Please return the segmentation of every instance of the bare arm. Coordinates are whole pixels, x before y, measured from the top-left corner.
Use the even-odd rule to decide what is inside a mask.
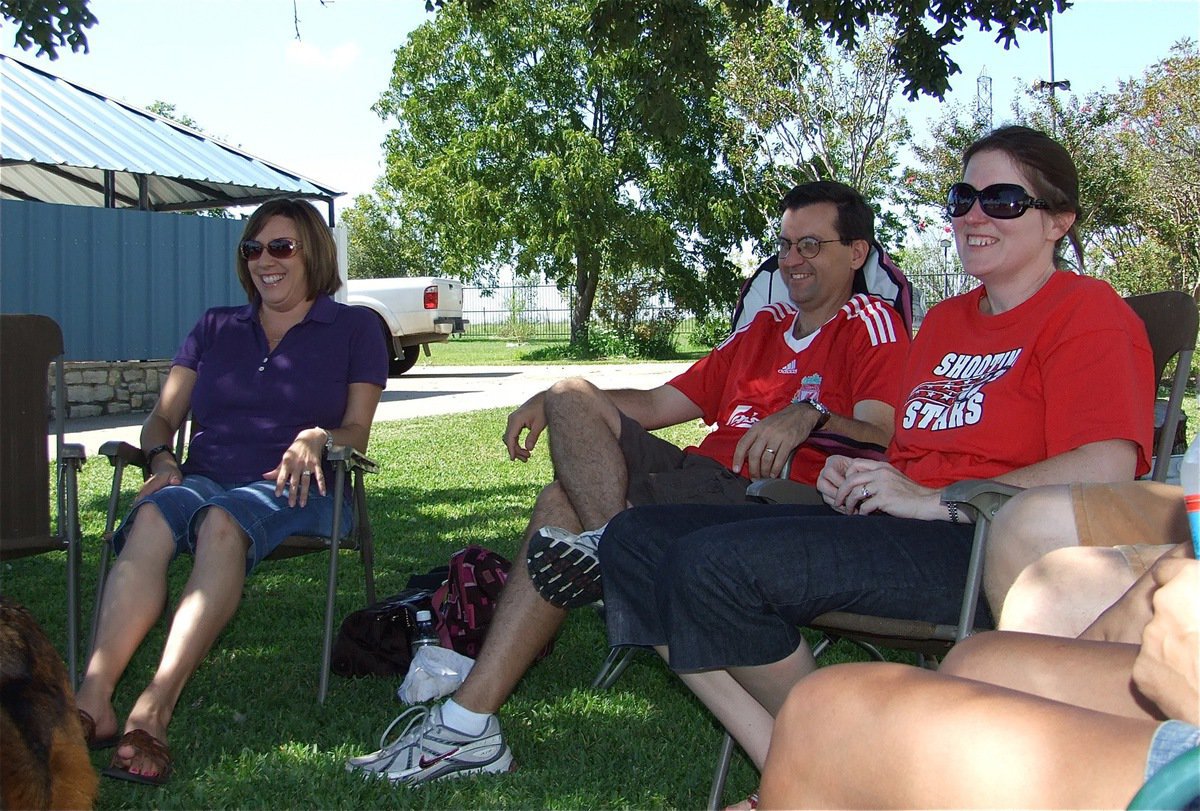
[[[372,383],[351,383],[348,388],[347,404],[341,425],[337,427],[316,426],[300,431],[293,442],[284,452],[279,464],[272,470],[265,473],[263,478],[276,480],[276,496],[281,495],[286,485],[289,493],[289,504],[305,506],[310,482],[306,481],[305,471],[315,480],[319,492],[324,495],[326,488],[322,461],[327,429],[332,436],[334,444],[352,447],[365,454],[376,408],[383,389]]]
[[[806,441],[814,429],[820,415],[813,407],[803,404],[790,404],[774,414],[768,416],[749,428],[737,444],[732,461],[732,470],[736,473],[742,472],[743,463],[747,468],[746,474],[752,479],[782,477],[789,454]],[[894,408],[889,404],[873,400],[866,400],[855,403],[853,416],[845,416],[832,412],[822,431],[840,434],[858,441],[872,443],[886,447],[890,441],[894,428]]]
[[[888,463],[862,459],[851,460],[835,456],[830,458],[818,481],[818,487],[833,508],[846,513],[884,512],[890,515],[928,520],[950,520],[950,514],[941,500],[941,489],[923,486],[905,476]],[[1136,447],[1127,440],[1105,440],[1086,445],[996,477],[996,481],[1023,486],[1034,486],[1075,482],[1103,482],[1133,480],[1136,463]]]
[[[605,390],[620,411],[635,420],[647,431],[678,424],[702,417],[702,410],[684,394],[669,384],[665,384],[650,390],[624,389]]]
[[[1077,482],[1115,482],[1132,480],[1135,476],[1137,460],[1137,449],[1133,442],[1121,438],[1090,443],[1027,466],[996,477],[997,481],[1024,487]]]
[[[174,446],[174,439],[190,409],[190,399],[196,380],[196,371],[180,366],[172,366],[161,389],[159,398],[153,409],[144,422],[140,436],[140,447],[145,453],[161,445]],[[139,490],[136,498],[139,500],[163,487],[181,483],[183,476],[179,468],[179,462],[172,453],[158,453],[150,461],[150,477]]]

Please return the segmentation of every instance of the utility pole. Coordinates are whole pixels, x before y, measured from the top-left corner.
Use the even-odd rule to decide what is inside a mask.
[[[1057,136],[1057,110],[1055,93],[1056,89],[1070,90],[1071,84],[1069,80],[1057,81],[1055,75],[1053,22],[1054,12],[1052,7],[1048,17],[1050,62],[1050,81],[1039,81],[1036,86],[1040,90],[1050,89],[1050,103],[1052,123],[1052,135]]]
[[[943,273],[943,300],[950,298],[949,287],[949,270],[948,253],[949,249],[953,243],[951,239],[947,237],[940,240],[940,244],[943,250],[943,263],[942,267]]]

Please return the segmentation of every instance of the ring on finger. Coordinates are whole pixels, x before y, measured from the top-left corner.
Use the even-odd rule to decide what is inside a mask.
[[[305,470],[301,472],[301,476],[305,477],[313,475],[312,474],[312,472],[308,470]]]
[[[862,496],[864,500],[870,498],[872,494],[865,485],[860,489],[862,489]]]
[[[765,448],[765,453],[773,454],[776,453],[776,450],[771,448]]]

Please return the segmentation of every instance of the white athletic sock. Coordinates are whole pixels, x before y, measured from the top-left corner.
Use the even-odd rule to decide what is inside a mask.
[[[463,733],[470,735],[480,735],[485,729],[491,714],[485,713],[478,713],[465,708],[458,704],[451,697],[442,706],[442,720],[448,726]]]

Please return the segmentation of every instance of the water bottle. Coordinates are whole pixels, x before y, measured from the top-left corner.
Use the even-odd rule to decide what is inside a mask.
[[[421,609],[416,612],[416,624],[413,630],[410,649],[414,659],[419,649],[429,646],[439,646],[440,640],[433,619],[432,611],[426,609]]]
[[[1189,446],[1183,458],[1180,473],[1180,482],[1183,488],[1185,501],[1191,532],[1195,555],[1200,560],[1200,435]]]

